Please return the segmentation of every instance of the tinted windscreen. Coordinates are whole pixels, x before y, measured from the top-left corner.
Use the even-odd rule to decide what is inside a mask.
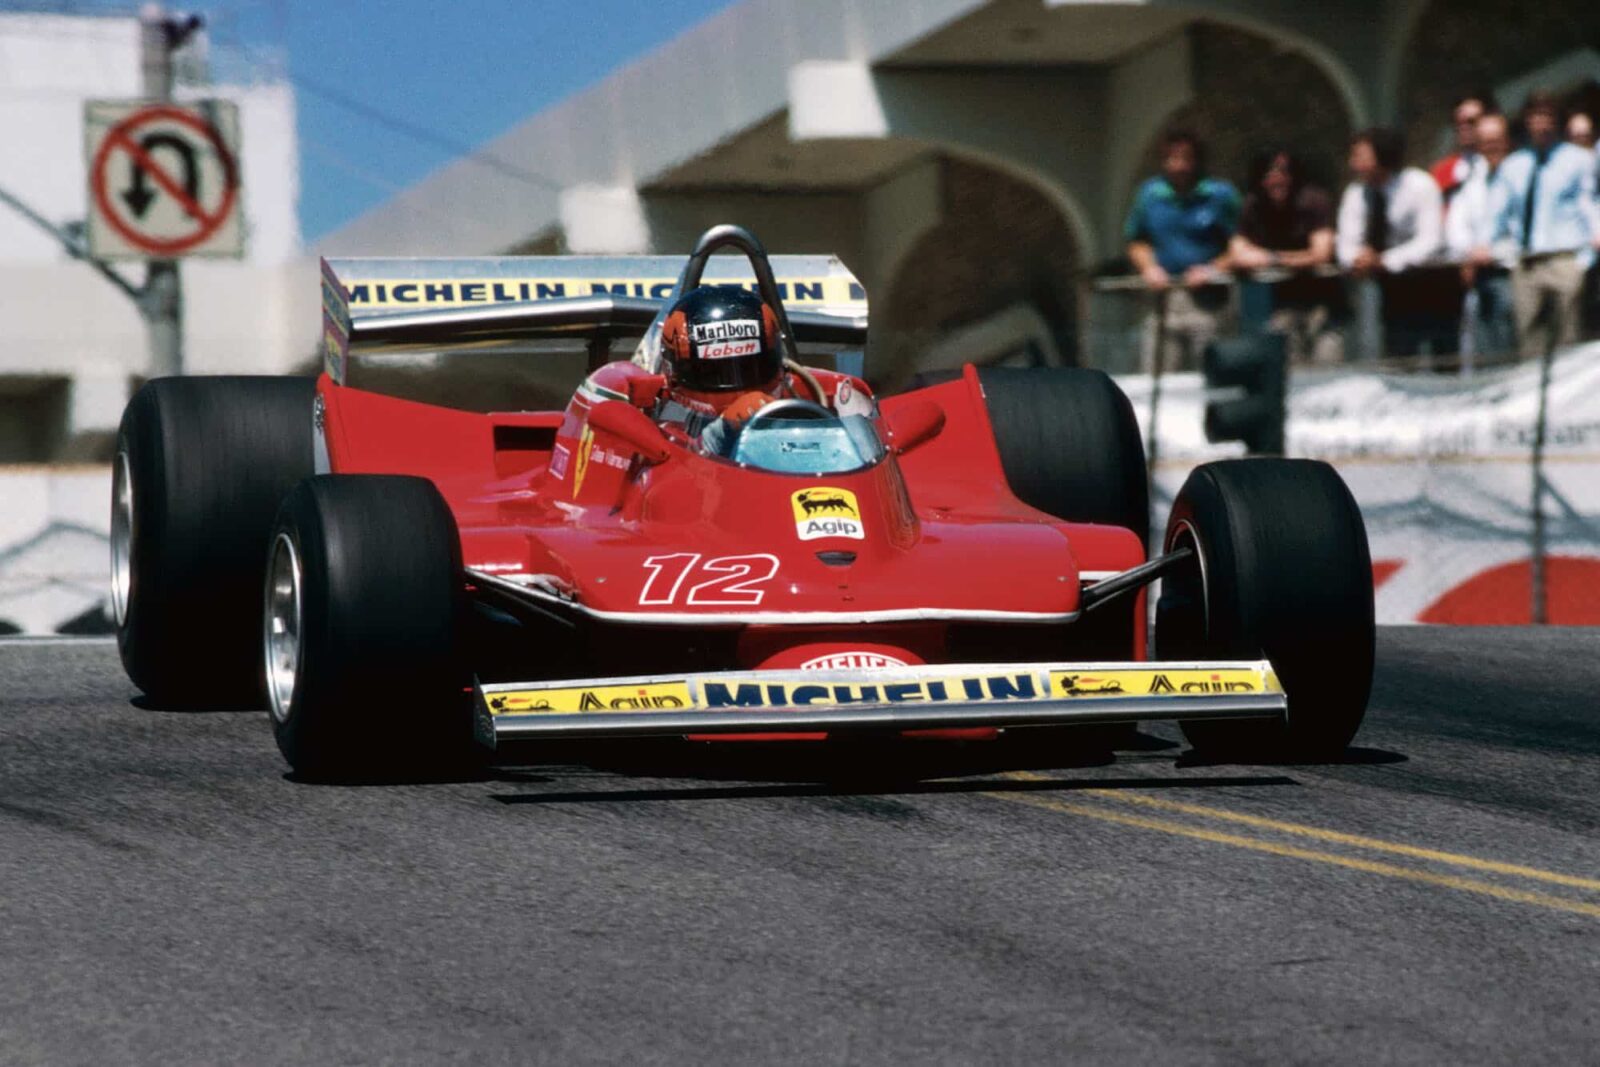
[[[843,417],[792,419],[775,418],[751,423],[740,433],[731,457],[733,461],[745,466],[782,473],[813,474],[843,473],[868,468],[883,457],[884,448],[870,420],[863,416],[852,415]]]

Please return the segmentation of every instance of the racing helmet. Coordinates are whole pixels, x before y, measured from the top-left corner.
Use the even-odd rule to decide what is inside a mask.
[[[699,393],[761,389],[780,377],[783,361],[776,313],[758,295],[736,285],[701,285],[684,294],[671,308],[661,330],[661,350],[668,379],[676,386]]]

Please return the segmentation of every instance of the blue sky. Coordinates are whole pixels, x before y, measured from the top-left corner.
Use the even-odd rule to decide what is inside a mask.
[[[239,44],[284,47],[296,89],[301,158],[301,226],[308,245],[460,154],[452,146],[478,146],[523,119],[581,89],[730,4],[730,0],[579,0],[575,2],[488,0],[388,0],[382,4],[345,0],[223,0],[215,5],[168,3],[173,8],[206,11],[218,48]]]

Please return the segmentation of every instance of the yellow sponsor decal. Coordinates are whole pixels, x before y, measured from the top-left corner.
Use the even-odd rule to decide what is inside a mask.
[[[853,704],[889,704],[915,702],[960,703],[1040,699],[1046,696],[1035,670],[927,679],[886,680],[867,683],[833,683],[814,679],[743,681],[706,679],[701,682],[702,708],[841,706]]]
[[[833,682],[799,674],[747,680],[714,675],[629,685],[537,688],[491,693],[488,698],[491,714],[551,714],[618,711],[701,710],[895,704],[916,702],[953,703],[1038,700],[1047,696],[1040,673],[1031,670],[942,678],[896,679],[868,682]],[[699,693],[699,700],[692,695],[691,682]]]
[[[791,496],[792,509],[798,536],[802,541],[828,537],[864,539],[864,526],[856,496],[851,490],[822,486],[796,491]]]
[[[665,300],[671,295],[677,278],[632,279],[528,277],[524,278],[469,278],[353,279],[346,284],[351,311],[366,309],[440,308],[513,303],[608,294]],[[865,298],[859,292],[852,295],[852,283],[844,277],[786,279],[778,283],[780,297],[787,306],[860,304]],[[754,280],[711,280],[721,284],[738,284],[754,289]]]
[[[1111,696],[1196,696],[1237,693],[1261,693],[1279,691],[1274,678],[1270,684],[1260,671],[1246,669],[1174,669],[1152,668],[1139,670],[1083,671],[1051,670],[1050,675],[1050,694],[1057,697],[1088,698]]]
[[[553,714],[594,712],[668,711],[691,707],[691,696],[687,684],[682,681],[627,685],[536,689],[492,693],[488,699],[491,714]]]
[[[1032,668],[926,677],[888,674],[868,680],[834,680],[819,672],[763,673],[753,676],[711,674],[619,685],[532,687],[488,695],[491,714],[575,714],[599,712],[677,710],[724,710],[917,703],[958,704],[1127,696],[1198,696],[1281,692],[1271,672],[1243,668],[1205,669],[1151,668],[1100,671]]]

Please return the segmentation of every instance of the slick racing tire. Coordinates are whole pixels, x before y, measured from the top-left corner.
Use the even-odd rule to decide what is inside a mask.
[[[263,706],[258,644],[263,562],[274,514],[288,489],[312,473],[314,381],[307,378],[199,377],[155,379],[142,387],[129,402],[120,425],[113,468],[112,517],[112,596],[120,655],[130,679],[156,703]]]
[[[1063,521],[1116,526],[1134,531],[1142,545],[1148,544],[1150,525],[1145,455],[1138,425],[1128,398],[1103,371],[1077,368],[989,368],[978,371],[1006,479],[1015,495],[1025,503]],[[1135,628],[1145,624],[1135,617],[1140,598],[1129,596],[1099,609],[1065,628],[1064,656],[1086,660],[1129,659],[1133,654]]]
[[[1065,521],[1114,525],[1135,531],[1142,543],[1148,542],[1149,520],[1148,489],[1144,450],[1137,422],[1128,398],[1104,372],[1080,368],[989,368],[978,371],[1005,476],[1012,490],[1024,503]]]
[[[1335,470],[1323,462],[1287,459],[1245,459],[1203,465],[1193,470],[1177,497],[1165,534],[1165,552],[1190,548],[1195,556],[1163,579],[1154,634],[1157,659],[1269,659],[1288,697],[1288,719],[1196,722],[1182,724],[1189,740],[1204,757],[1235,760],[1308,761],[1338,759],[1361,725],[1370,693],[1374,659],[1374,606],[1371,564],[1364,523],[1351,493]]]
[[[264,659],[272,724],[278,747],[296,773],[308,779],[389,779],[457,773],[472,753],[470,683],[459,644],[464,599],[460,541],[454,517],[437,488],[427,479],[406,476],[322,475],[303,481],[286,496],[271,532],[259,649]]]

